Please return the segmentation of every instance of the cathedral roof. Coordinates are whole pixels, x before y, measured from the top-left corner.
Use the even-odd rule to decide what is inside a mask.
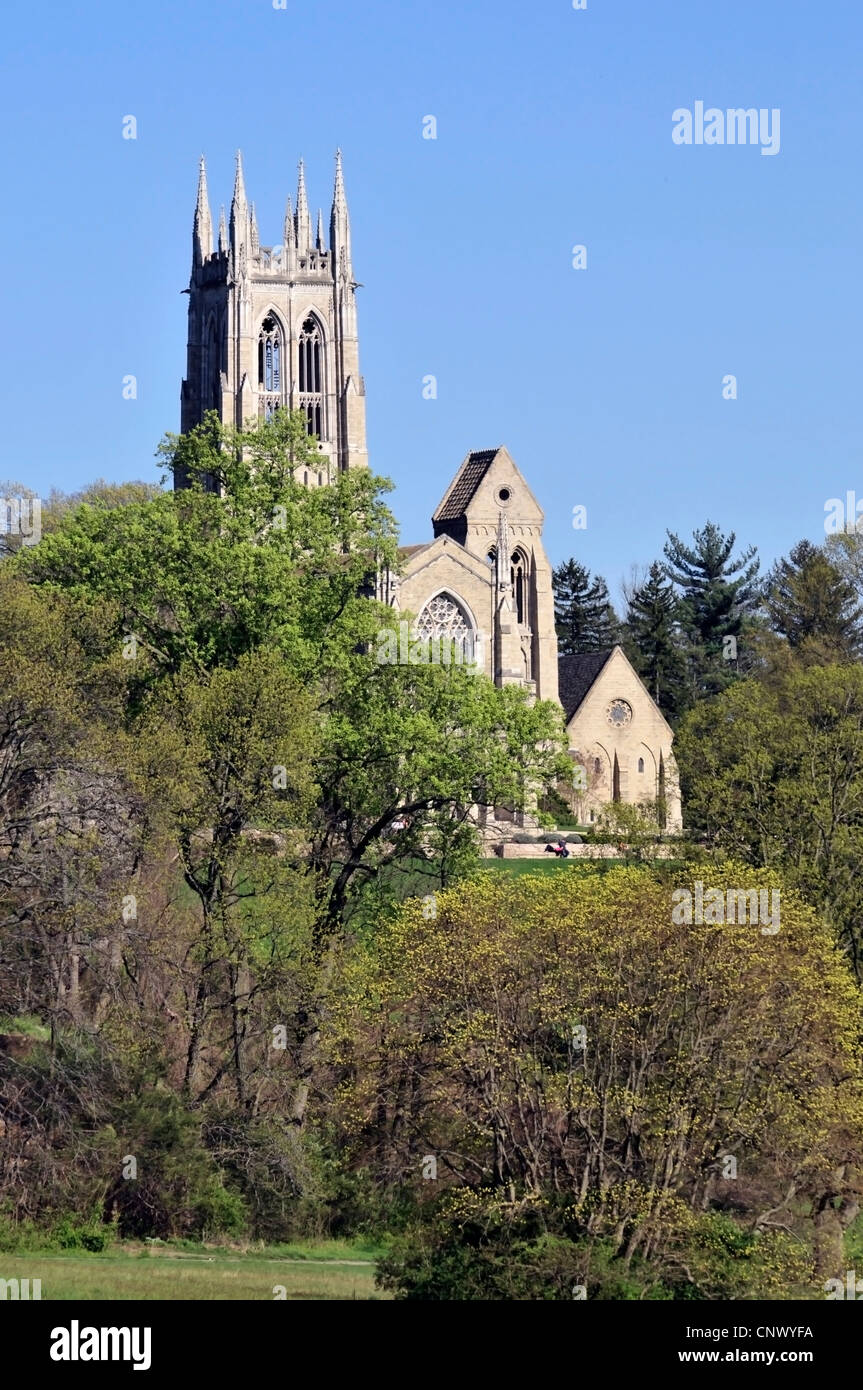
[[[558,658],[559,690],[560,702],[563,708],[566,722],[570,720],[582,703],[612,654],[613,648],[603,651],[561,656]]]
[[[432,518],[433,522],[454,521],[463,517],[468,506],[498,453],[500,448],[490,449],[470,452],[461,466],[441,503]]]

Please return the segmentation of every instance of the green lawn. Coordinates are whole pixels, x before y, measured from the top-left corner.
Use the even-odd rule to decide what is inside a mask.
[[[482,869],[488,868],[496,871],[513,874],[538,873],[552,873],[573,870],[582,870],[584,866],[584,861],[580,861],[577,865],[570,860],[561,860],[551,855],[543,855],[542,858],[504,859],[496,857],[482,860]]]
[[[131,1300],[274,1300],[277,1295],[291,1301],[379,1300],[389,1297],[374,1287],[375,1259],[361,1251],[332,1252],[325,1246],[306,1255],[247,1254],[211,1249],[198,1253],[162,1248],[137,1252],[116,1249],[104,1254],[0,1254],[0,1279],[40,1279],[42,1301]]]
[[[567,872],[576,877],[606,873],[618,867],[625,867],[640,862],[635,859],[574,859],[562,860],[552,856],[543,854],[541,858],[510,859],[490,858],[481,860],[481,868],[517,875],[529,873],[550,873]],[[684,861],[666,860],[647,861],[668,868],[680,867]]]

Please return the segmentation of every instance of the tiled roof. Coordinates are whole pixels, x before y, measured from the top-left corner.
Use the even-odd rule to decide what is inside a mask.
[[[604,651],[562,656],[558,657],[559,691],[559,698],[564,711],[565,720],[567,724],[583,701],[607,662],[612,653],[612,649]]]
[[[462,465],[442,503],[432,518],[434,522],[458,520],[464,516],[466,509],[477,490],[499,450],[495,449],[471,451]]]

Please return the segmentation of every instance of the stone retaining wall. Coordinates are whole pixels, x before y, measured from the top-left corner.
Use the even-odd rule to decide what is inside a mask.
[[[528,844],[505,842],[492,847],[487,848],[485,857],[500,857],[512,859],[544,859],[551,858],[551,854],[546,854],[544,844]],[[571,858],[604,859],[621,859],[626,857],[627,853],[626,849],[621,850],[617,845],[581,843],[583,844],[566,844]],[[674,846],[662,844],[652,847],[650,858],[671,858]]]

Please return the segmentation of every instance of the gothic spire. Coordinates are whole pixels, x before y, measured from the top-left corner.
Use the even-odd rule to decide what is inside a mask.
[[[199,175],[193,237],[194,258],[196,264],[201,264],[212,253],[212,221],[209,202],[204,155],[201,155],[199,166]]]
[[[218,236],[218,248],[220,255],[226,253],[228,245],[225,209],[224,204],[220,206],[220,212]]]
[[[304,163],[302,158],[299,162],[296,223],[297,229],[297,248],[300,255],[310,249],[312,239],[310,218],[307,199],[304,170]]]
[[[322,210],[318,208],[316,244],[319,251],[323,251],[326,249],[324,237],[324,231],[322,214]]]
[[[344,183],[340,148],[336,153],[335,181],[330,223],[330,243],[333,255],[335,274],[344,273],[348,278],[352,278],[350,231],[350,225]]]
[[[255,205],[253,201],[251,205],[250,224],[250,236],[251,252],[253,256],[258,256],[260,247],[259,244],[259,236]]]
[[[246,206],[246,194],[241,150],[238,150],[236,156],[236,165],[235,182],[232,203],[232,212],[235,207]]]
[[[233,255],[234,273],[244,273],[247,252],[251,238],[249,223],[249,216],[243,172],[241,151],[237,151],[236,174],[230,214],[230,238]]]

